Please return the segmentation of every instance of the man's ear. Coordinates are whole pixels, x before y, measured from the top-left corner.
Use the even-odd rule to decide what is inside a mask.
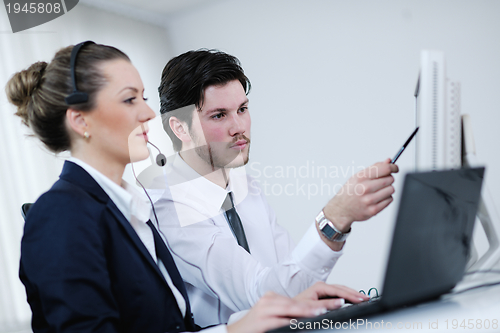
[[[189,134],[188,127],[186,123],[181,121],[177,118],[175,116],[171,116],[169,120],[169,125],[171,129],[178,139],[184,143],[186,142],[190,142],[192,139],[190,135]]]
[[[85,120],[84,113],[81,111],[76,110],[69,108],[68,108],[66,112],[66,115],[67,123],[72,130],[78,135],[82,137],[85,137],[85,133],[87,133],[87,135],[90,135],[88,126]]]

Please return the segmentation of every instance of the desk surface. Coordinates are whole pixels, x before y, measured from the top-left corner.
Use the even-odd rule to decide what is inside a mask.
[[[337,325],[337,329],[344,330],[354,330],[362,332],[372,331],[377,332],[445,332],[500,332],[500,285],[478,288],[461,293],[445,295],[438,300],[370,317],[364,319],[352,320],[348,328],[346,322],[342,328]],[[500,275],[491,278],[460,284],[456,289],[463,290],[470,286],[499,281]],[[312,332],[323,332],[336,329],[334,325],[325,324],[318,330],[306,330]]]

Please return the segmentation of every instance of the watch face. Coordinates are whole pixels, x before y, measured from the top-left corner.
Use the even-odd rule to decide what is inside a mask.
[[[350,230],[346,233],[342,233],[336,230],[331,221],[328,220],[324,215],[322,211],[321,211],[316,218],[316,221],[320,230],[323,235],[331,241],[338,242],[344,242],[347,237],[350,231]]]
[[[323,234],[329,239],[331,240],[332,238],[336,233],[336,232],[330,225],[326,224],[322,230]]]

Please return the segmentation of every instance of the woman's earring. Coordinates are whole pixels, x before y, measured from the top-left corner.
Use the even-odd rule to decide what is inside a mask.
[[[83,135],[83,136],[85,139],[89,139],[90,137],[90,135],[86,130]]]

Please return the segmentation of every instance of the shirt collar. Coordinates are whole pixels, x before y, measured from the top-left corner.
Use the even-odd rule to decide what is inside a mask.
[[[171,190],[175,188],[184,192],[189,192],[190,196],[201,200],[213,210],[221,211],[220,210],[228,192],[233,192],[233,201],[236,206],[239,203],[245,198],[248,193],[246,171],[244,167],[234,169],[230,169],[228,186],[224,189],[199,174],[184,161],[181,156],[177,153],[171,165],[171,169],[167,176],[169,185]]]
[[[75,157],[71,157],[67,160],[78,165],[91,175],[98,184],[106,193],[129,222],[134,215],[140,222],[148,222],[150,215],[151,207],[143,196],[131,185],[122,179],[121,187],[115,183],[96,169],[86,163]]]

